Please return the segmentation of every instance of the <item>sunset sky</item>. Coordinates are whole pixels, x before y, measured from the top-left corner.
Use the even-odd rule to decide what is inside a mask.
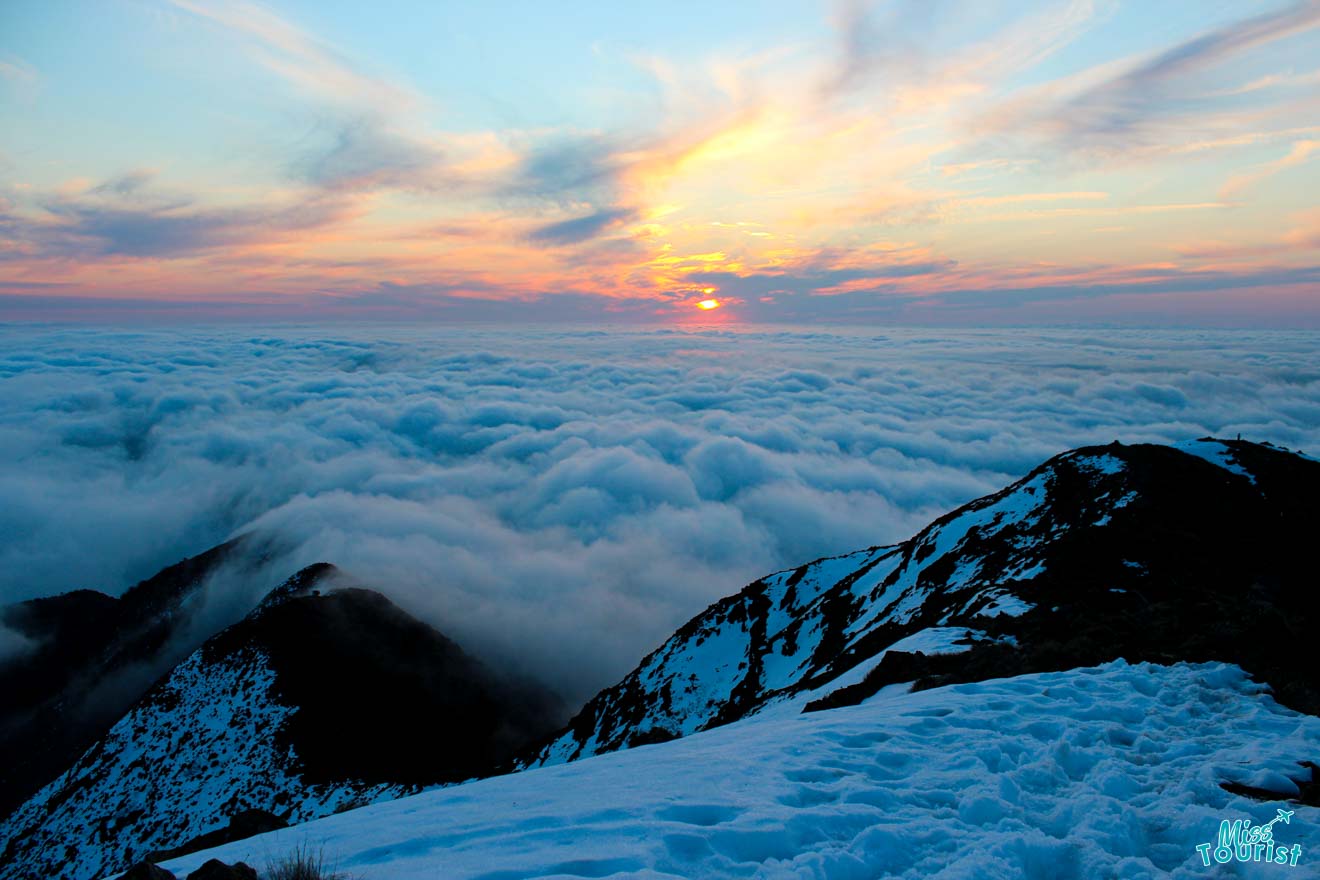
[[[1235,0],[1092,2],[571,2],[213,2],[209,0],[7,0],[0,9],[0,319],[232,318],[769,322],[1064,323],[1320,326],[1320,3]]]

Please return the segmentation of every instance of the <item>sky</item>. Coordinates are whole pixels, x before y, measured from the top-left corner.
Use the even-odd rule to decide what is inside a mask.
[[[884,2],[469,3],[170,0],[8,0],[0,8],[0,320],[408,320],[517,322],[1059,324],[1320,328],[1320,1],[1243,0]]]
[[[1236,436],[1320,453],[1320,360],[1310,331],[861,328],[763,331],[668,328],[301,327],[281,324],[259,329],[221,324],[209,328],[0,325],[0,605],[85,587],[116,595],[162,568],[240,534],[256,533],[275,546],[264,569],[223,572],[207,588],[206,619],[229,623],[297,569],[320,560],[334,563],[491,662],[547,681],[574,705],[617,680],[689,618],[759,577],[825,556],[901,541],[964,502],[999,490],[1055,454],[1085,444],[1183,441],[1207,435]],[[31,646],[0,628],[0,659]]]

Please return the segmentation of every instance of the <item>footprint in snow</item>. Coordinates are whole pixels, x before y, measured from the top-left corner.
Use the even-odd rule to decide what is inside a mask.
[[[731,821],[741,815],[743,811],[732,806],[722,805],[683,804],[667,807],[658,811],[656,815],[661,819],[695,826],[710,827]]]

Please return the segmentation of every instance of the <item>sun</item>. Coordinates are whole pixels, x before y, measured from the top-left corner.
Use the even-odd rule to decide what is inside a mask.
[[[720,308],[722,304],[718,299],[705,299],[696,304],[698,308],[708,311]]]

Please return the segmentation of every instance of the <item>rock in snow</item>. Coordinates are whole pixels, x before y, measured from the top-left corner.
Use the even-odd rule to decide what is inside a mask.
[[[144,861],[133,866],[117,880],[177,880],[172,873],[154,864]]]
[[[252,867],[242,862],[231,864],[226,864],[216,859],[211,859],[189,874],[186,880],[257,880],[257,873]]]

